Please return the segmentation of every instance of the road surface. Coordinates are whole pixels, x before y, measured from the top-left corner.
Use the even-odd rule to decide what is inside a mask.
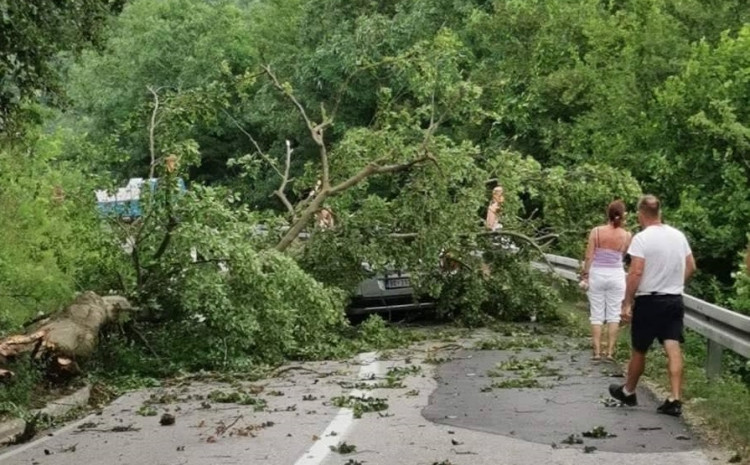
[[[309,363],[288,367],[269,380],[228,384],[187,380],[167,387],[131,392],[100,411],[32,442],[0,452],[0,465],[21,464],[34,465],[199,465],[242,464],[301,465],[375,465],[618,464],[702,465],[716,463],[714,453],[704,449],[681,420],[655,414],[657,401],[644,389],[638,392],[641,405],[635,408],[613,406],[605,395],[608,384],[622,379],[616,364],[590,362],[579,340],[547,339],[535,350],[519,349],[511,343],[502,350],[473,350],[483,336],[454,343],[436,342],[385,354],[367,353],[349,361]],[[217,402],[215,391],[244,396],[248,402],[261,399],[266,405],[245,405]],[[159,422],[164,412],[175,416],[175,425],[162,426]],[[608,437],[584,438],[581,433],[594,431]],[[513,383],[528,383],[537,387],[515,388]],[[501,341],[514,338],[492,336]]]

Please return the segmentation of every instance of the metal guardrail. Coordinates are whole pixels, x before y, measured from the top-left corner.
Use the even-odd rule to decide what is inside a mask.
[[[721,371],[721,362],[723,350],[727,349],[750,359],[750,317],[707,302],[686,294],[683,297],[685,309],[685,323],[687,327],[707,338],[708,342],[708,350],[705,368],[707,376],[712,377],[719,375]],[[579,279],[578,274],[581,265],[579,260],[548,254],[544,255],[556,274],[566,279],[575,281]],[[536,268],[549,270],[549,264],[537,263],[532,264]]]

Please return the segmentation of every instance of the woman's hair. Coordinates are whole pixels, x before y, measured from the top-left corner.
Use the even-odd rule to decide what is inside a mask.
[[[625,204],[620,200],[615,200],[609,204],[607,210],[607,214],[608,220],[612,223],[614,227],[621,227],[624,220],[625,210]]]

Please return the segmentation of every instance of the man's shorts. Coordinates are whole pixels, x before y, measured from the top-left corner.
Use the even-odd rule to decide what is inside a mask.
[[[656,338],[661,345],[666,340],[673,340],[684,343],[683,332],[683,326],[684,312],[683,299],[681,295],[645,295],[636,297],[632,315],[632,324],[631,339],[633,349],[640,352],[647,352]]]

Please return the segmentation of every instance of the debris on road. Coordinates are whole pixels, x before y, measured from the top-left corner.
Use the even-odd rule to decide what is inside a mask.
[[[347,454],[352,453],[356,451],[356,447],[357,446],[348,444],[345,442],[341,442],[336,446],[329,446],[332,451],[344,455],[342,454]]]
[[[577,435],[573,434],[572,434],[568,436],[568,437],[561,441],[561,443],[571,445],[583,444],[583,439]]]
[[[610,433],[602,426],[598,426],[590,430],[583,432],[582,435],[584,437],[596,439],[602,439],[618,437],[614,434]]]

